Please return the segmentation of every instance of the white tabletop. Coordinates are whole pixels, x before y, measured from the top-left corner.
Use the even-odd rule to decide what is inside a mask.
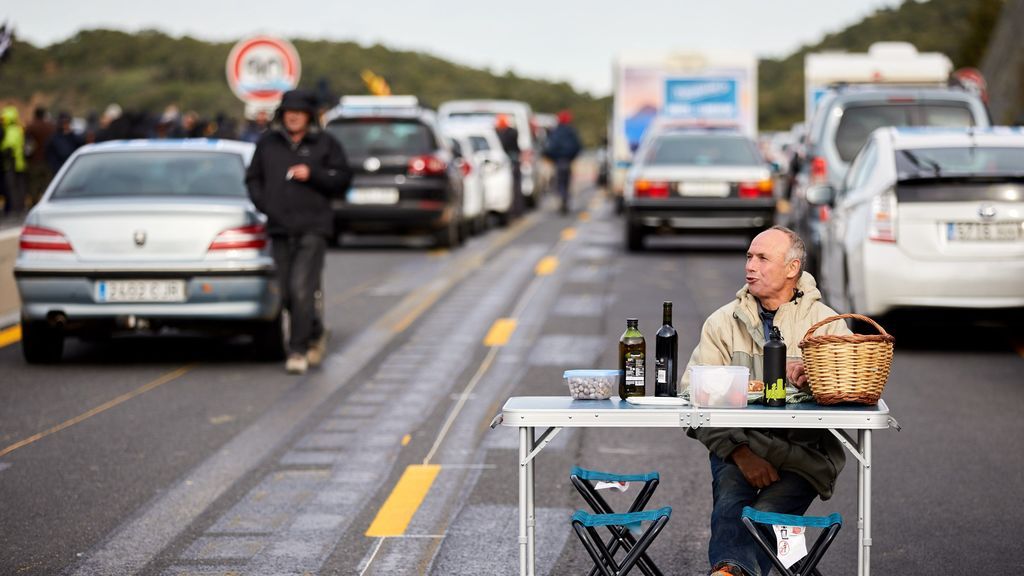
[[[770,408],[760,404],[752,404],[744,408],[708,408],[688,406],[657,407],[632,405],[616,397],[606,400],[574,400],[568,396],[544,396],[540,397],[510,397],[502,409],[502,424],[506,426],[551,427],[700,427],[793,428],[882,429],[889,428],[889,408],[882,399],[874,406],[850,405],[824,406],[813,403],[788,404],[782,408]]]

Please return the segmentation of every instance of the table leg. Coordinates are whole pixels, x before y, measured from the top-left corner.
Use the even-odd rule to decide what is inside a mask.
[[[865,471],[865,466],[863,462],[857,461],[857,490],[858,514],[857,519],[858,541],[857,556],[858,554],[857,569],[858,576],[864,576],[864,529],[865,479],[864,475]],[[857,449],[859,453],[863,454],[864,436],[864,430],[858,430]]]
[[[862,576],[870,576],[871,549],[872,543],[872,531],[871,527],[872,517],[871,511],[872,507],[872,484],[871,480],[872,474],[872,451],[871,440],[872,434],[871,430],[863,430],[860,445],[861,451],[866,463],[864,467],[864,523],[862,549],[863,549],[863,563]]]
[[[519,472],[518,476],[519,482],[519,544],[520,576],[528,576],[527,564],[528,560],[527,549],[527,479],[528,473],[526,461],[530,450],[528,427],[519,427]]]
[[[527,560],[528,576],[534,576],[536,562],[535,553],[536,541],[535,528],[536,524],[535,509],[535,458],[531,458],[527,466],[527,484],[526,488],[527,496]],[[527,434],[527,440],[530,452],[534,449],[535,437],[535,428],[529,427]]]

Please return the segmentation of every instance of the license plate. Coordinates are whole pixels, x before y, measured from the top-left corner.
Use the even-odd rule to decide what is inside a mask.
[[[725,182],[683,182],[679,184],[679,191],[682,196],[698,196],[725,197],[729,195],[730,189],[729,184]]]
[[[348,202],[354,204],[396,204],[399,200],[399,190],[396,188],[353,188],[348,191],[347,198]]]
[[[1024,222],[951,222],[946,225],[947,240],[957,242],[987,241],[992,242],[1011,242],[1024,240]]]
[[[100,280],[95,283],[95,296],[97,302],[182,302],[186,300],[185,285],[185,280]]]

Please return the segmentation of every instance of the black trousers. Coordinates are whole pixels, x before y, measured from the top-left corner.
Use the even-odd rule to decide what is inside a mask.
[[[561,203],[560,209],[563,214],[568,212],[570,208],[570,193],[572,160],[559,159],[556,163],[556,184]]]
[[[309,345],[323,334],[323,323],[316,310],[315,294],[321,284],[327,242],[325,237],[315,234],[305,234],[300,236],[274,236],[272,240],[272,250],[277,279],[279,284],[285,309],[289,311],[290,321],[289,352],[303,354],[307,352]]]

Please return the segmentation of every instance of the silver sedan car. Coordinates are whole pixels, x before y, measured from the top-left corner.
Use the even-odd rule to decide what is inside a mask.
[[[27,218],[19,240],[19,251],[14,273],[21,299],[22,341],[24,357],[30,364],[60,361],[66,336],[103,337],[121,331],[159,330],[165,327],[210,331],[218,335],[250,333],[262,358],[281,358],[283,350],[280,295],[273,280],[273,265],[263,217],[250,202],[244,183],[244,171],[255,149],[251,144],[217,140],[115,141],[83,147],[69,159]]]

